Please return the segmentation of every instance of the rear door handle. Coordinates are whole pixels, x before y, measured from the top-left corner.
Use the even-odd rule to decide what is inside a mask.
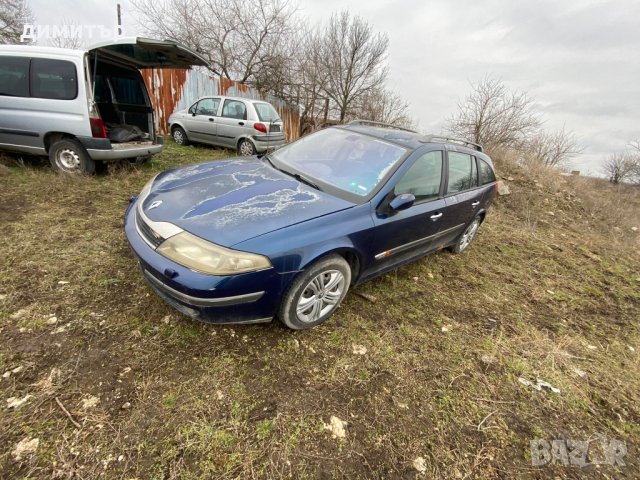
[[[210,122],[214,122],[214,118],[209,118],[209,120]]]
[[[243,126],[246,124],[243,122],[238,122],[239,125]]]
[[[480,201],[476,201],[471,204],[473,208],[474,208],[480,204]]]
[[[443,213],[438,213],[433,215],[432,216],[431,214],[430,219],[435,221],[443,216]]]

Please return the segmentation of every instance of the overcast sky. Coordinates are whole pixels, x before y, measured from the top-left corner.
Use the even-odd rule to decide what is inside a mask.
[[[586,151],[572,162],[585,173],[598,173],[603,158],[611,152],[624,150],[629,142],[640,137],[640,0],[519,0],[362,0],[346,2],[342,0],[299,0],[301,14],[313,21],[325,20],[331,12],[346,8],[367,20],[375,30],[387,33],[390,41],[389,58],[389,86],[410,102],[412,115],[417,120],[422,131],[440,132],[445,119],[455,110],[457,101],[469,92],[471,83],[489,74],[501,79],[509,88],[527,91],[536,101],[549,129],[567,128],[579,135]],[[55,24],[70,20],[80,24],[115,25],[116,1],[30,0],[39,24]],[[132,35],[138,29],[128,0],[122,0],[125,34]]]

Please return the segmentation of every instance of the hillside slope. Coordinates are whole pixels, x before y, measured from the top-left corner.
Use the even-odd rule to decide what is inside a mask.
[[[598,181],[523,169],[496,158],[513,195],[499,197],[473,245],[462,256],[440,252],[354,289],[328,324],[308,332],[291,332],[278,325],[219,327],[192,322],[165,305],[144,283],[122,233],[122,216],[128,201],[155,172],[174,165],[225,156],[223,151],[170,144],[152,165],[89,178],[64,178],[41,166],[11,167],[0,178],[0,368],[3,409],[0,418],[0,477],[5,478],[438,478],[640,478],[640,413],[640,233],[640,195],[638,189],[613,187]],[[604,458],[598,434],[626,445],[625,466],[532,465],[531,440],[592,440],[591,461]],[[543,380],[559,389],[559,394],[526,386],[518,379]],[[345,424],[344,439],[332,432],[333,427]],[[19,442],[34,454],[16,452]]]

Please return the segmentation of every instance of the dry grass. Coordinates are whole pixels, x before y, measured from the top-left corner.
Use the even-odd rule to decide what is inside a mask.
[[[640,254],[634,225],[640,226],[637,191],[615,190],[592,180],[561,177],[546,171],[528,172],[506,161],[498,164],[514,195],[499,198],[472,248],[463,255],[436,254],[358,287],[356,291],[377,297],[374,303],[351,293],[329,324],[308,332],[290,332],[277,325],[218,327],[196,323],[177,314],[148,290],[137,270],[122,231],[122,216],[128,200],[158,169],[224,155],[220,150],[169,146],[153,165],[77,180],[54,175],[43,166],[10,167],[8,175],[0,176],[1,269],[0,300],[0,373],[23,367],[0,381],[1,398],[32,396],[18,409],[3,408],[0,418],[0,478],[260,478],[639,478],[640,433],[640,331]],[[529,444],[534,438],[588,440],[598,433],[627,442],[626,467],[531,466]],[[22,438],[40,438],[37,454],[15,461],[10,452]],[[523,387],[519,377],[544,379],[562,390],[556,395]],[[348,423],[346,439],[334,439],[324,426],[333,414]],[[412,464],[417,457],[425,459],[426,473],[419,476]],[[81,428],[76,428],[54,399],[58,398]],[[367,348],[364,355],[355,354],[353,344]],[[93,407],[84,404],[94,396],[100,401]]]

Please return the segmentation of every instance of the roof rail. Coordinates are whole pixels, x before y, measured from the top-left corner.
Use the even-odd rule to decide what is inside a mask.
[[[388,128],[396,129],[413,133],[419,133],[415,131],[407,128],[406,128],[382,122],[366,120],[362,119],[355,119],[346,125],[369,125]]]
[[[463,146],[472,148],[480,152],[484,152],[483,147],[476,143],[470,141],[449,137],[442,135],[430,134],[424,136],[420,138],[420,141],[424,143],[434,142],[447,143],[454,143],[459,144]]]

